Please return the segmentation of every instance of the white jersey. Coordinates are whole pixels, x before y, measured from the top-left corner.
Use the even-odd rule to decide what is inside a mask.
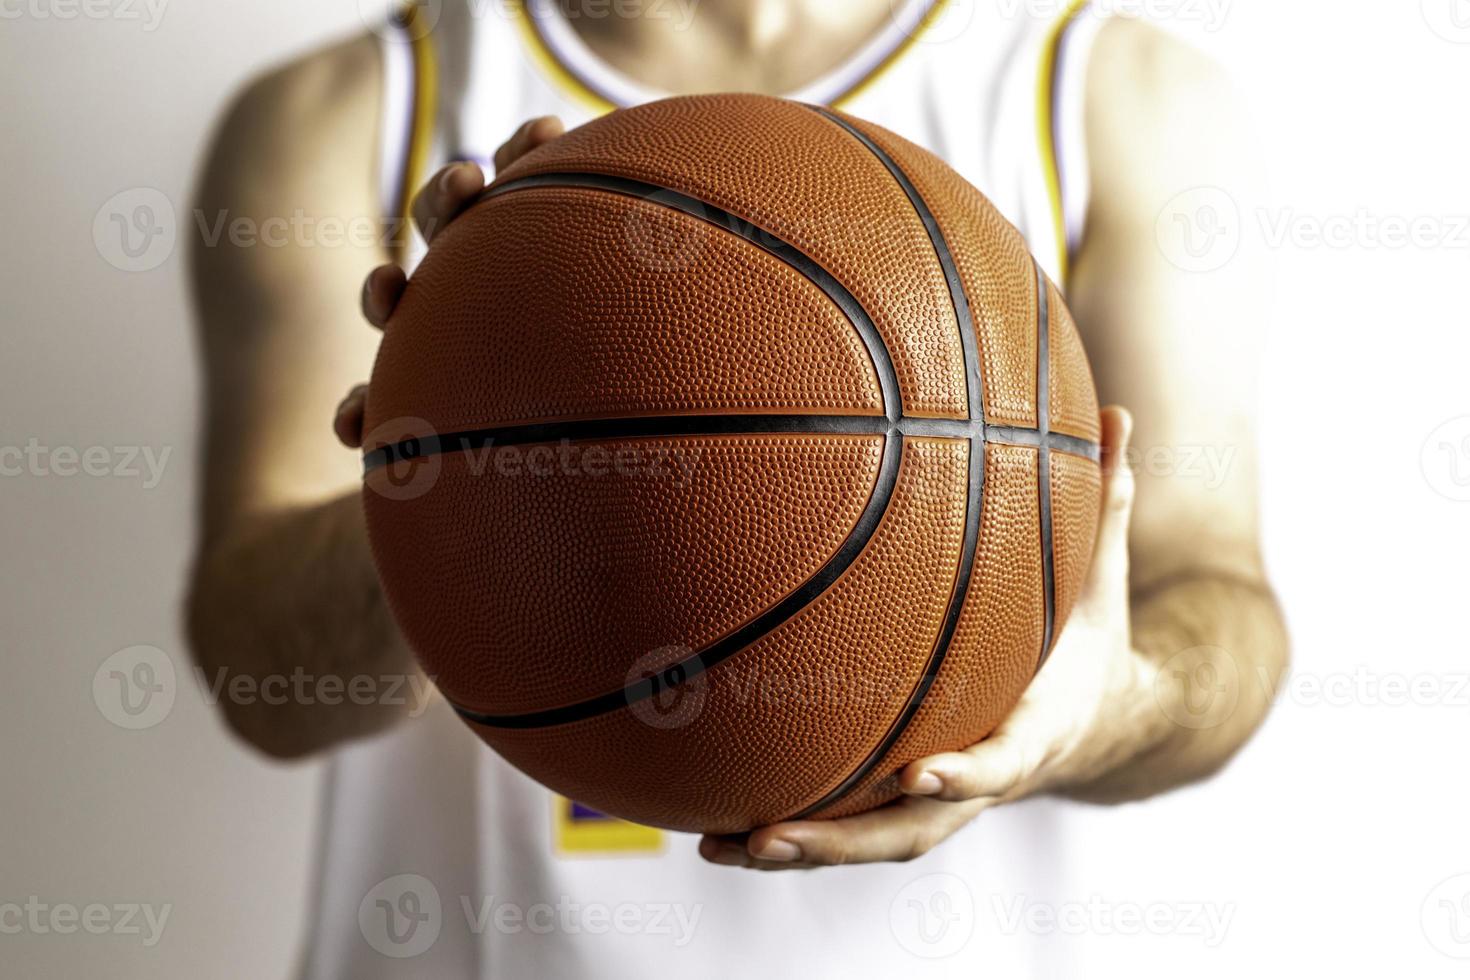
[[[645,978],[656,973],[685,977],[1021,977],[1071,974],[1065,952],[1017,924],[1007,910],[1052,893],[1063,866],[1059,802],[1035,801],[994,811],[914,863],[770,874],[712,866],[697,856],[696,839],[612,820],[553,794],[501,761],[437,698],[425,714],[372,741],[345,747],[330,763],[317,892],[305,970],[310,978],[545,977]],[[1036,0],[892,0],[893,17],[856,57],[790,97],[841,109],[886,127],[938,154],[986,194],[1021,231],[1046,271],[1061,284],[1086,211],[1086,169],[1081,151],[1082,81],[1095,20],[1082,3]],[[560,0],[442,0],[418,5],[405,23],[384,32],[385,89],[380,180],[386,213],[403,216],[411,191],[439,166],[457,158],[488,163],[495,149],[526,118],[556,113],[571,127],[612,109],[661,97],[599,59],[564,18]],[[646,13],[663,5],[674,17],[691,6],[679,0],[643,0]],[[410,266],[421,256],[421,243],[401,257]]]

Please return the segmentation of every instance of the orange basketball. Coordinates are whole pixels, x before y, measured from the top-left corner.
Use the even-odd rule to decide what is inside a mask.
[[[752,95],[679,98],[612,113],[524,156],[434,242],[387,329],[370,388],[364,501],[375,559],[397,623],[446,698],[489,745],[528,775],[581,803],[636,822],[685,831],[735,832],[795,817],[849,816],[895,798],[895,775],[908,761],[981,741],[1015,705],[1060,633],[1089,563],[1100,501],[1099,412],[1086,356],[1060,296],[995,207],[933,155],[876,126],[821,108]]]

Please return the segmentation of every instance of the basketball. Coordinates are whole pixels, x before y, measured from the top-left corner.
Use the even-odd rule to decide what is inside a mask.
[[[386,329],[366,404],[364,505],[374,559],[394,618],[440,692],[484,742],[529,776],[579,803],[642,825],[727,834],[794,818],[833,818],[867,811],[897,797],[896,774],[912,760],[978,743],[1008,715],[1056,643],[1089,565],[1100,505],[1099,409],[1087,358],[1063,301],[1016,231],[984,197],[935,156],[881,128],[835,111],[757,95],[670,99],[611,113],[523,156],[433,241]]]

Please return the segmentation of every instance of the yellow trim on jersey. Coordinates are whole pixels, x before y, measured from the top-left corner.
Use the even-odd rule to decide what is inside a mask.
[[[1068,28],[1087,6],[1089,0],[1074,0],[1070,7],[1060,16],[1047,37],[1043,50],[1037,85],[1037,123],[1043,173],[1052,211],[1053,225],[1059,249],[1059,271],[1064,284],[1069,272],[1070,262],[1064,205],[1062,195],[1060,165],[1056,147],[1054,110],[1057,84],[1057,61],[1062,41]]]
[[[934,0],[926,11],[913,31],[886,57],[865,76],[831,101],[831,107],[840,109],[847,103],[856,99],[866,92],[900,60],[904,57],[933,25],[948,6],[950,0]]]
[[[580,77],[558,58],[534,24],[534,18],[528,11],[525,0],[507,0],[507,5],[535,64],[570,96],[599,114],[615,111],[618,106],[590,88]],[[875,67],[830,102],[831,107],[840,108],[868,90],[913,47],[949,4],[949,0],[932,0],[931,4],[913,31]]]
[[[398,195],[396,219],[401,223],[396,235],[398,259],[407,251],[408,237],[411,233],[411,208],[414,195],[426,177],[437,117],[439,72],[431,27],[419,25],[420,7],[413,5],[407,8],[403,17],[403,28],[409,37],[414,80],[412,113],[407,147]]]
[[[551,49],[537,28],[524,0],[506,0],[509,11],[536,66],[556,83],[571,97],[598,114],[603,114],[616,110],[617,106],[591,89],[562,62]]]

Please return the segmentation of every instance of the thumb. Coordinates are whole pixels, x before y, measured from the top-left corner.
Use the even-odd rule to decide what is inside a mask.
[[[1102,438],[1103,486],[1099,529],[1091,568],[1082,593],[1083,602],[1118,593],[1126,594],[1129,568],[1128,555],[1128,537],[1135,492],[1135,477],[1127,456],[1133,431],[1133,418],[1126,409],[1114,406],[1102,411]]]

